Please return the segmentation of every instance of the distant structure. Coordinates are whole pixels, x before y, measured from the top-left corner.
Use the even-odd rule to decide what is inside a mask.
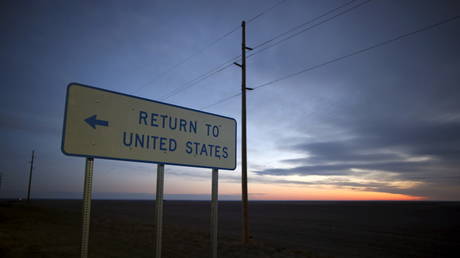
[[[35,151],[33,149],[32,154],[32,155],[30,163],[29,180],[28,188],[27,199],[28,203],[30,201],[30,197],[31,187],[32,177],[33,167]]]

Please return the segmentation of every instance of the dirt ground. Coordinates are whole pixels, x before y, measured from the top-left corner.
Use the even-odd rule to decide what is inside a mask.
[[[79,257],[81,230],[81,201],[45,201],[33,201],[29,204],[22,202],[0,202],[0,257]],[[153,207],[147,207],[154,202],[137,202],[93,201],[93,212],[91,220],[89,251],[89,257],[154,257],[154,242]],[[188,227],[168,223],[164,225],[163,246],[163,257],[209,257],[210,249],[208,228],[195,225]],[[256,241],[245,247],[240,244],[239,238],[219,235],[219,257],[321,257],[299,249],[279,247]],[[113,212],[114,208],[118,212]]]
[[[249,246],[242,246],[240,242],[241,215],[240,202],[219,202],[219,257],[457,257],[460,235],[460,203],[456,202],[250,202],[250,223],[253,240]],[[78,200],[36,200],[29,204],[22,202],[0,201],[0,257],[79,257],[79,249],[81,233],[81,212],[82,202]],[[154,227],[153,223],[154,201],[109,201],[95,200],[92,205],[89,257],[154,257]],[[209,223],[210,203],[203,201],[164,201],[164,216],[163,257],[209,257]]]

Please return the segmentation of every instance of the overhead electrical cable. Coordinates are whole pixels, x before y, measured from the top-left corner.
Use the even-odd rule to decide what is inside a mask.
[[[457,15],[430,25],[420,28],[411,32],[406,33],[395,37],[367,47],[336,58],[334,58],[328,61],[305,68],[301,70],[281,77],[265,83],[263,83],[253,87],[253,89],[257,89],[271,85],[280,81],[285,80],[303,73],[317,69],[325,66],[342,60],[347,58],[361,54],[376,48],[381,47],[394,42],[414,35],[423,32],[427,31],[456,20],[460,19],[460,15]],[[202,108],[202,109],[206,109],[210,107],[214,106],[229,100],[240,95],[241,94],[232,95],[222,99],[209,105]]]
[[[220,100],[209,105],[205,106],[199,109],[201,109],[201,110],[209,108],[216,105],[220,104],[229,100],[236,97],[241,95],[243,93],[238,93],[233,95],[232,95],[225,98],[221,99]]]
[[[152,83],[156,81],[160,78],[169,73],[178,67],[182,65],[190,60],[196,56],[203,53],[203,52],[216,44],[227,37],[232,34],[236,31],[240,29],[240,25],[236,26],[232,29],[215,40],[211,42],[204,47],[200,49],[181,61],[171,66],[166,70],[157,75],[153,80],[151,80],[140,87],[135,91],[139,91],[141,90]],[[268,8],[262,11],[251,18],[248,20],[253,21],[257,19],[278,6],[282,3],[286,1],[287,0],[282,0],[275,3],[275,4]]]
[[[238,25],[231,30],[215,40],[209,43],[209,44],[202,48],[198,50],[184,59],[172,65],[167,69],[160,73],[154,78],[141,86],[135,91],[139,91],[141,90],[147,86],[161,78],[172,71],[178,67],[179,67],[193,58],[198,55],[203,53],[204,51],[213,46],[236,31],[240,28],[239,27]]]
[[[458,15],[438,22],[424,27],[408,33],[403,34],[393,38],[374,44],[370,46],[350,53],[327,61],[319,64],[313,65],[296,72],[292,73],[262,84],[252,87],[255,89],[265,87],[275,83],[301,74],[309,71],[314,70],[327,65],[337,62],[350,57],[358,55],[376,48],[381,47],[394,42],[402,39],[437,27],[442,25],[456,20],[460,18],[460,15]]]
[[[217,66],[205,73],[200,75],[197,77],[187,82],[176,88],[161,98],[163,100],[169,99],[170,98],[178,94],[183,91],[196,85],[202,81],[212,76],[213,75],[223,71],[227,69],[232,66],[234,62],[238,60],[241,56],[241,55],[234,57]]]
[[[251,48],[255,49],[259,48],[275,40],[291,33],[301,28],[306,25],[310,24],[328,15],[357,1],[358,0],[352,0],[350,1],[345,3],[341,5],[331,9],[325,12],[320,15],[313,18],[307,21],[295,26],[284,32],[279,34],[276,36],[270,39],[256,45]]]
[[[255,46],[253,49],[259,48],[273,41],[299,29],[306,25],[310,24],[328,15],[353,3],[358,0],[352,0],[333,8],[315,17],[284,32],[274,37]],[[300,34],[306,31],[325,23],[330,21],[355,9],[364,5],[372,1],[373,0],[368,0],[351,7],[344,11],[338,13],[322,21],[297,32],[269,46],[249,55],[248,54],[248,58],[253,56],[267,49],[279,44]],[[203,108],[206,109],[212,106],[219,104],[228,100],[235,97],[239,96],[241,94],[237,94],[223,99],[216,102]],[[231,67],[231,62],[230,64],[224,63],[227,64],[224,69]],[[196,84],[194,82],[192,85],[184,87],[184,89]],[[213,73],[206,77],[202,79],[204,79],[214,74]],[[240,55],[235,59],[239,60]],[[178,94],[177,92],[172,95]]]
[[[183,91],[196,85],[202,81],[210,77],[231,67],[236,60],[237,62],[242,55],[237,56],[232,58],[213,68],[206,72],[174,89],[170,92],[165,95],[160,99],[166,100],[178,94]],[[248,20],[248,23],[253,21],[267,13],[286,1],[287,0],[280,0],[270,7],[262,11]]]
[[[263,48],[248,55],[247,58],[249,58],[284,42],[297,36],[301,34],[318,26],[333,20],[338,17],[346,14],[362,6],[371,2],[373,0],[367,0],[351,7],[332,16],[319,22],[314,24],[299,31],[286,37],[279,40],[274,43]],[[330,10],[304,23],[304,24],[308,24],[321,18],[334,11],[342,8],[350,4],[355,1],[351,1],[343,5]],[[290,29],[284,33],[280,34],[273,38],[262,43],[257,45],[259,47],[269,43],[282,35],[288,34],[288,31],[293,31],[297,29]]]
[[[235,27],[231,30],[223,35],[206,46],[200,49],[179,62],[174,64],[164,71],[160,73],[154,78],[137,89],[136,91],[140,91],[141,90],[147,86],[161,78],[175,69],[180,66],[187,62],[196,56],[203,53],[206,50],[233,33],[239,29],[239,25]]]
[[[285,2],[287,0],[282,0],[275,3],[275,4],[262,11],[258,14],[249,19],[248,19],[246,23],[250,23],[257,19],[258,18],[259,18],[268,12],[277,7],[281,4]]]

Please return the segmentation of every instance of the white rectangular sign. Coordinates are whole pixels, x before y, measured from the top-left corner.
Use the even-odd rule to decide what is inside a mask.
[[[236,166],[236,120],[231,118],[182,107],[75,83],[70,83],[67,90],[66,106],[61,150],[68,155],[134,161],[148,162],[189,166],[228,169],[233,170]]]

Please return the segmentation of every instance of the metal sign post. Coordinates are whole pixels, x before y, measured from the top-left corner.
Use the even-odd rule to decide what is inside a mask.
[[[163,215],[163,202],[164,174],[164,164],[158,164],[157,167],[157,185],[156,192],[155,215],[155,233],[156,237],[155,242],[155,256],[156,258],[160,258],[161,256],[162,242],[162,227],[163,221],[162,223]]]
[[[84,200],[82,213],[82,221],[83,219],[82,228],[81,254],[81,258],[87,258],[88,254],[88,242],[89,238],[90,220],[91,203],[92,187],[93,168],[94,162],[93,158],[86,158],[85,174],[84,187],[84,197],[83,195]]]
[[[214,168],[213,170],[212,168],[212,190],[211,211],[211,229],[210,233],[211,237],[211,257],[213,258],[217,258],[218,240],[218,169]]]

